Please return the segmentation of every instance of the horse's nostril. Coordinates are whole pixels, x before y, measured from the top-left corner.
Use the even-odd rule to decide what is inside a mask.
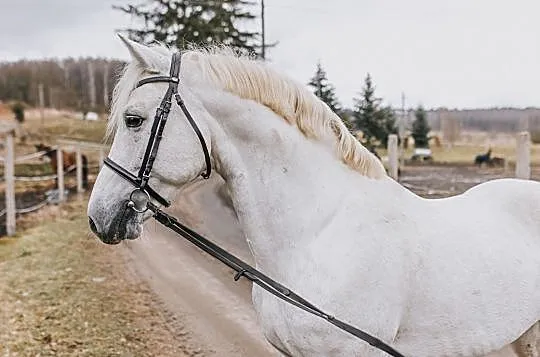
[[[90,228],[94,234],[98,235],[98,231],[96,225],[92,219],[93,218],[89,217],[89,224]]]

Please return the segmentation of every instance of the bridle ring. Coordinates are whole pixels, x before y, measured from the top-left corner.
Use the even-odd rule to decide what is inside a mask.
[[[129,198],[129,201],[126,206],[132,209],[136,212],[139,213],[143,213],[145,212],[149,209],[148,204],[149,200],[150,202],[150,197],[148,193],[144,190],[139,188],[136,188],[136,189],[132,191]],[[143,209],[139,209],[137,204],[134,200],[134,199],[133,195],[137,193],[137,192],[141,192],[144,193],[145,197],[145,204]],[[136,200],[139,201],[141,200]]]

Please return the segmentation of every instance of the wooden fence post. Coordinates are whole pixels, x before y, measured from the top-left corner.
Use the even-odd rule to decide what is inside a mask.
[[[517,139],[516,162],[515,174],[516,178],[523,179],[530,179],[530,136],[529,132],[519,132]]]
[[[398,148],[398,136],[394,134],[390,134],[388,137],[388,149],[389,171],[389,176],[393,178],[394,180],[398,180],[399,155]]]
[[[57,173],[58,195],[58,199],[60,203],[64,200],[64,174],[63,159],[62,146],[58,146],[57,153]]]
[[[6,153],[4,173],[5,177],[6,187],[5,200],[6,198],[6,232],[8,236],[14,236],[16,229],[16,216],[15,193],[14,163],[14,146],[13,133],[9,132],[6,138]]]
[[[77,187],[77,192],[80,193],[84,192],[83,184],[82,179],[82,162],[81,145],[77,143],[76,150],[76,167]]]

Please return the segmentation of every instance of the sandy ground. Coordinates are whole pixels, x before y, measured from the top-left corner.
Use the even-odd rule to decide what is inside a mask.
[[[190,343],[199,348],[202,356],[279,356],[262,337],[251,303],[250,283],[246,281],[233,282],[233,272],[214,259],[202,253],[196,248],[154,222],[150,221],[145,228],[145,234],[142,239],[126,243],[129,258],[136,272],[146,279],[168,309],[188,333]],[[221,179],[214,179],[203,185],[198,184],[186,189],[171,212],[185,223],[247,261],[252,261],[247,245],[242,238],[234,214],[221,199],[217,191]],[[439,197],[457,194],[481,182],[506,175],[500,170],[480,170],[473,168],[424,168],[405,169],[401,182],[424,197]],[[507,349],[489,357],[511,357],[516,356]]]
[[[179,237],[150,220],[145,227],[145,233],[142,239],[126,243],[129,258],[140,275],[144,276],[169,311],[176,316],[180,324],[189,329],[189,342],[199,348],[203,356],[279,356],[263,337],[257,323],[255,314],[251,304],[251,282],[243,280],[234,283],[232,271],[214,259],[204,254]],[[234,214],[220,199],[216,191],[219,181],[214,178],[201,189],[198,184],[186,190],[171,212],[178,217],[182,217],[182,221],[214,241],[218,242],[226,249],[251,263],[253,262],[246,243],[242,238]]]

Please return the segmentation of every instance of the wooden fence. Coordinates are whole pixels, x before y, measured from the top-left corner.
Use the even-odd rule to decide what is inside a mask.
[[[61,202],[65,200],[65,196],[64,175],[68,172],[64,172],[63,161],[63,151],[75,151],[76,155],[76,162],[75,166],[77,181],[77,192],[84,192],[83,181],[83,168],[82,151],[99,151],[99,168],[101,169],[105,155],[105,153],[111,148],[107,145],[82,141],[59,139],[56,146],[57,152],[57,171],[56,175],[52,175],[32,177],[19,177],[15,176],[15,164],[44,156],[46,152],[39,152],[15,158],[14,134],[14,130],[4,130],[5,140],[5,157],[0,159],[4,163],[5,197],[5,211],[0,212],[0,214],[6,214],[6,234],[10,236],[14,235],[16,231],[16,214],[32,212],[46,205],[48,201],[41,202],[29,208],[19,209],[16,208],[15,192],[15,185],[16,181],[39,181],[57,179],[57,185],[58,193],[57,202]]]
[[[91,150],[99,152],[99,170],[103,166],[103,162],[105,157],[105,152],[109,150],[110,146],[96,143],[72,140],[61,139],[56,142],[60,150],[57,150],[57,163],[63,163],[63,151],[75,151],[76,155],[76,166],[77,188],[78,193],[84,192],[83,183],[83,172],[82,151],[87,151]],[[58,164],[57,169],[59,200],[63,201],[65,196],[64,177],[64,170],[63,165]]]
[[[530,133],[526,131],[517,134],[516,141],[516,154],[515,177],[521,179],[530,179],[531,175],[531,144]],[[399,160],[400,154],[403,156],[403,152],[399,152],[397,135],[391,134],[388,139],[388,173],[394,180],[398,180],[398,171],[400,163],[403,165],[404,160]],[[505,160],[505,169],[508,162],[508,160]]]

